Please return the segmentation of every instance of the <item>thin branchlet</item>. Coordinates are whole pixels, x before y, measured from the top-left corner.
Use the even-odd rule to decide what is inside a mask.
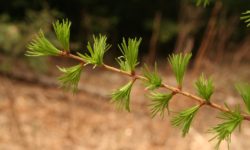
[[[135,68],[139,63],[137,59],[139,47],[142,39],[128,39],[127,43],[124,38],[122,44],[118,46],[124,56],[117,59],[120,66],[120,69],[109,66],[103,63],[103,58],[105,53],[111,46],[106,42],[108,37],[100,35],[97,37],[93,36],[94,42],[92,46],[88,43],[87,48],[90,54],[82,54],[78,53],[78,55],[70,54],[69,49],[69,29],[71,25],[69,21],[63,21],[62,23],[57,22],[53,25],[58,39],[65,48],[61,51],[56,48],[50,41],[46,39],[42,31],[39,34],[28,46],[27,56],[62,56],[74,59],[81,62],[80,64],[72,67],[66,68],[57,67],[64,74],[58,78],[58,79],[62,86],[75,92],[80,79],[81,73],[84,66],[83,64],[91,64],[95,66],[102,66],[106,69],[126,75],[132,78],[132,80],[120,88],[114,91],[111,95],[112,99],[111,102],[115,103],[117,107],[130,111],[130,96],[133,84],[138,79],[143,80],[146,84],[146,89],[154,90],[160,87],[163,87],[173,92],[171,93],[162,93],[152,90],[149,96],[152,100],[150,106],[152,118],[153,117],[158,114],[163,117],[165,109],[168,109],[169,102],[175,94],[181,94],[194,100],[200,104],[190,108],[189,108],[177,114],[171,121],[172,125],[182,128],[182,135],[185,136],[189,130],[193,119],[201,106],[206,105],[223,112],[221,119],[223,119],[224,123],[218,125],[212,129],[218,142],[217,145],[220,145],[221,141],[230,139],[230,136],[236,127],[240,125],[243,120],[250,121],[250,116],[241,113],[239,109],[234,111],[212,102],[209,101],[214,89],[213,84],[211,79],[206,79],[204,75],[203,75],[196,81],[195,86],[200,97],[181,90],[185,72],[191,57],[191,54],[173,54],[168,59],[175,76],[178,84],[177,88],[171,86],[163,83],[161,78],[158,74],[156,65],[154,71],[150,72],[146,66],[142,76],[135,73]],[[241,96],[249,112],[250,112],[250,86],[237,85],[236,88]]]

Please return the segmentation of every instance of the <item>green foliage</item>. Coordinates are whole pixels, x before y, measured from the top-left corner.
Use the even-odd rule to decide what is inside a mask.
[[[206,7],[208,4],[209,6],[210,0],[196,0],[196,5],[199,6],[203,5],[203,7]]]
[[[149,96],[151,99],[152,100],[150,105],[151,115],[153,117],[155,117],[158,113],[162,117],[164,116],[164,112],[166,108],[168,111],[168,106],[169,102],[171,99],[173,95],[173,94],[169,93],[171,94],[160,93],[158,92],[151,92]]]
[[[234,110],[236,111],[225,112],[221,113],[221,114],[218,118],[222,119],[224,122],[218,125],[211,129],[211,132],[215,134],[215,137],[210,140],[217,139],[218,141],[215,148],[218,149],[220,145],[223,140],[226,140],[228,144],[228,146],[231,140],[231,135],[233,131],[234,131],[236,127],[240,126],[241,123],[243,119],[243,117],[240,113],[240,110],[238,109]]]
[[[93,46],[88,42],[87,48],[89,52],[89,54],[83,54],[85,55],[78,53],[78,55],[82,58],[83,58],[86,63],[87,61],[87,64],[93,64],[94,66],[98,66],[103,64],[103,59],[105,52],[112,46],[108,44],[107,43],[107,37],[102,35],[100,35],[97,37],[96,38],[93,34],[93,39],[94,41]]]
[[[155,67],[154,72],[150,72],[148,67],[145,63],[143,73],[144,77],[145,77],[149,80],[145,80],[146,89],[153,90],[160,87],[162,82],[162,80],[158,73],[157,68],[157,64],[155,64]]]
[[[53,27],[56,34],[57,38],[62,45],[63,49],[67,51],[69,51],[70,48],[69,47],[70,31],[71,22],[66,19],[67,20],[62,20],[61,24],[59,20],[57,20],[54,24],[53,22]]]
[[[245,20],[244,21],[247,25],[247,27],[250,27],[250,10],[245,11],[247,12],[242,13],[242,17],[240,17],[241,20]]]
[[[179,53],[181,54],[173,54],[169,56],[168,60],[175,75],[177,82],[179,86],[182,86],[183,79],[187,66],[192,55],[193,54],[187,53],[189,54],[185,54]]]
[[[200,102],[200,104],[179,112],[176,116],[171,119],[171,124],[182,129],[182,135],[185,136],[189,131],[193,119],[201,106],[206,105],[221,111],[224,111],[220,118],[224,120],[224,122],[211,129],[215,136],[213,139],[219,140],[215,148],[219,148],[220,143],[224,140],[230,142],[231,135],[235,128],[239,126],[244,119],[248,119],[249,116],[243,117],[237,109],[233,111],[228,108],[227,110],[216,104],[211,102],[210,104],[202,101],[196,96],[180,90],[177,90],[173,87],[167,85],[163,87],[172,91],[172,93],[151,92],[149,96],[152,100],[150,104],[150,109],[152,117],[154,117],[158,114],[163,118],[165,109],[168,109],[169,103],[174,94],[180,94],[184,95]],[[134,73],[135,68],[138,64],[138,54],[139,46],[141,42],[141,38],[128,39],[127,43],[123,37],[123,42],[118,46],[123,55],[117,59],[121,69],[117,69],[110,66],[104,68],[127,75],[133,78],[132,80],[120,88],[114,91],[111,95],[112,97],[111,102],[116,104],[118,108],[130,111],[130,96],[133,84],[138,79],[142,80],[147,79],[145,82],[147,89],[152,90],[159,88],[162,84],[162,80],[158,73],[156,64],[153,72],[150,72],[147,66],[144,67],[143,76]],[[112,46],[107,43],[107,37],[100,35],[97,37],[93,36],[93,45],[88,43],[87,47],[89,54],[78,54],[82,59],[74,55],[65,55],[66,57],[75,59],[81,62],[79,65],[67,68],[57,67],[64,74],[58,78],[58,79],[62,87],[76,92],[84,64],[82,63],[83,59],[87,64],[93,64],[95,66],[103,64],[103,59],[105,52]],[[46,39],[42,30],[35,39],[28,46],[27,56],[43,56],[52,55],[57,56],[62,52],[58,49]],[[173,54],[168,59],[169,62],[174,73],[178,84],[178,88],[182,87],[184,75],[188,64],[191,58],[192,54]],[[58,20],[53,25],[57,37],[64,49],[63,50],[69,51],[69,47],[70,27],[71,23],[67,20],[63,20],[61,24]],[[208,102],[209,102],[214,90],[212,79],[208,79],[202,74],[195,83],[198,94]],[[246,84],[247,85],[236,85],[236,88],[242,97],[249,112],[250,112],[250,85]],[[198,0],[199,3],[208,3],[208,0],[202,1],[203,0]],[[131,74],[124,72],[125,71],[131,72]]]
[[[39,33],[33,41],[27,46],[28,50],[25,55],[28,56],[55,56],[59,55],[60,51],[61,50],[58,50],[49,40],[48,41],[44,35],[43,31],[40,31]]]
[[[238,92],[241,96],[249,113],[250,113],[250,85],[248,84],[238,84],[235,86]]]
[[[48,59],[44,57],[36,57],[35,59],[31,57],[28,58],[23,55],[28,50],[27,45],[30,44],[33,39],[35,39],[34,33],[38,31],[42,28],[45,35],[52,33],[51,23],[54,19],[56,15],[54,10],[50,10],[41,8],[42,9],[32,11],[31,9],[25,11],[23,18],[15,19],[12,16],[5,13],[0,13],[0,52],[1,56],[0,65],[0,69],[2,72],[7,71],[14,71],[17,64],[21,64],[25,65],[29,68],[32,73],[36,73],[43,74],[47,72],[48,66]]]
[[[59,81],[62,87],[68,90],[68,89],[74,91],[72,92],[76,92],[77,91],[78,83],[80,79],[81,74],[83,67],[83,65],[81,64],[71,67],[67,68],[64,68],[58,67],[59,70],[64,73],[63,75],[58,78]]]
[[[128,38],[128,40],[127,44],[125,38],[123,38],[123,42],[119,45],[118,46],[123,55],[124,56],[119,57],[117,60],[122,70],[132,72],[139,63],[137,59],[138,57],[139,46],[142,40],[140,37],[137,41],[137,38],[131,39],[132,38]]]
[[[191,125],[193,119],[200,107],[200,105],[199,105],[192,107],[183,111],[182,111],[179,113],[173,118],[172,117],[171,124],[176,127],[180,127],[182,130],[182,136],[184,137],[189,131],[189,129]]]
[[[2,21],[1,18],[2,17],[0,14],[0,53],[4,53],[9,55],[11,56],[19,54],[23,49],[24,48],[23,45],[24,44],[23,37],[28,35],[26,35],[21,32],[20,26],[19,24],[15,22],[16,23],[10,23],[6,21]],[[25,33],[27,34],[27,32]]]
[[[111,94],[112,99],[111,100],[112,103],[115,103],[118,109],[123,109],[123,108],[130,112],[130,95],[131,91],[134,81],[130,81],[130,82],[118,89]]]
[[[202,74],[195,83],[196,89],[199,95],[203,98],[208,102],[210,101],[210,98],[213,93],[214,89],[213,83],[210,77],[210,79],[205,79],[207,78],[203,75],[205,74]]]

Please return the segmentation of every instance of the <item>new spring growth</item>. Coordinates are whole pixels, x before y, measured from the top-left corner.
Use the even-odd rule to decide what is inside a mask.
[[[247,27],[250,27],[250,10],[248,10],[242,13],[242,17],[240,17],[241,20],[245,20],[244,21],[247,25]]]
[[[222,112],[218,118],[222,120],[223,120],[223,122],[212,128],[210,131],[216,135],[210,140],[217,139],[217,143],[215,147],[218,150],[221,143],[223,140],[227,141],[229,148],[229,144],[231,140],[231,135],[236,128],[240,126],[243,120],[243,118],[238,107],[234,111],[230,110],[230,112]]]
[[[130,38],[129,37],[127,43],[124,37],[122,42],[118,47],[123,55],[119,57],[118,56],[117,62],[119,63],[121,70],[130,72],[131,74],[135,69],[135,68],[139,63],[137,59],[138,59],[138,56],[139,46],[142,40],[141,38],[137,39],[137,38],[132,39]]]
[[[114,104],[116,105],[118,109],[124,109],[128,111],[129,113],[130,111],[130,95],[131,91],[134,81],[134,80],[127,83],[127,84],[116,90],[111,94],[112,99],[111,100],[112,103],[116,103]]]
[[[173,126],[181,128],[182,132],[182,135],[184,138],[189,131],[192,121],[200,107],[200,105],[198,105],[193,107],[192,107],[180,112],[174,117],[171,119],[171,123]]]
[[[184,54],[180,53],[182,54],[174,54],[170,55],[170,58],[169,56],[168,60],[173,71],[175,75],[177,82],[180,88],[181,86],[182,88],[183,78],[188,64],[192,55],[188,53],[189,54]]]
[[[34,40],[27,46],[28,50],[27,50],[25,55],[28,56],[55,56],[59,55],[60,51],[60,50],[55,47],[44,35],[43,31],[41,29],[40,31]]]
[[[240,84],[236,84],[235,88],[236,88],[238,92],[241,96],[243,100],[248,111],[249,114],[250,112],[250,85],[245,83],[244,84],[242,83]]]
[[[169,113],[169,102],[171,99],[173,95],[172,93],[164,93],[156,92],[152,91],[151,93],[150,91],[149,97],[151,100],[149,107],[150,106],[151,117],[155,117],[158,113],[161,117],[165,117],[164,116],[165,109],[167,109]]]
[[[77,54],[87,63],[85,64],[91,64],[95,66],[93,67],[99,66],[103,64],[103,59],[105,52],[112,46],[109,44],[107,44],[107,37],[102,35],[97,36],[97,37],[93,35],[93,43],[92,47],[89,41],[87,45],[87,49],[89,53],[90,54],[85,53],[84,55],[80,53]]]
[[[59,84],[60,82],[61,87],[65,88],[67,90],[73,90],[71,91],[76,92],[78,87],[78,85],[80,78],[83,67],[83,66],[84,65],[80,64],[72,67],[67,68],[59,67],[57,68],[64,74],[62,75],[58,78]]]
[[[57,38],[60,43],[61,44],[64,51],[69,51],[70,49],[69,43],[70,37],[70,30],[71,22],[67,19],[63,20],[60,22],[58,19],[57,21],[53,23],[53,27]]]
[[[203,5],[201,6],[206,7],[208,4],[209,6],[210,0],[196,0],[196,6],[200,6]]]
[[[195,85],[197,92],[199,95],[200,96],[206,100],[208,103],[210,100],[210,98],[213,93],[214,89],[213,83],[211,79],[212,78],[206,79],[206,78],[204,74],[202,73],[200,77],[196,80]]]
[[[73,59],[79,61],[79,64],[74,66],[65,68],[63,67],[57,67],[63,74],[58,79],[61,86],[76,93],[82,70],[85,66],[82,64],[90,64],[94,66],[102,66],[106,69],[125,75],[131,78],[131,81],[115,91],[111,94],[111,102],[115,104],[118,108],[130,111],[130,97],[133,84],[137,80],[143,80],[146,88],[150,90],[149,98],[151,99],[149,106],[152,118],[158,114],[163,117],[165,109],[169,110],[169,102],[175,94],[182,94],[190,99],[200,103],[200,105],[194,106],[180,112],[170,120],[172,125],[181,128],[184,137],[189,131],[192,122],[201,105],[205,105],[223,112],[220,118],[224,121],[211,129],[217,141],[217,149],[223,140],[230,141],[231,135],[235,129],[235,128],[239,126],[244,119],[250,121],[250,116],[241,112],[239,109],[233,110],[224,107],[209,101],[214,90],[213,84],[211,79],[208,79],[202,74],[195,83],[195,87],[199,96],[194,95],[188,92],[182,91],[182,84],[187,67],[191,57],[191,54],[173,54],[169,56],[168,60],[173,71],[178,84],[177,88],[162,82],[162,78],[159,76],[156,64],[154,71],[150,71],[145,64],[143,75],[139,75],[135,70],[136,66],[139,64],[138,57],[139,46],[141,42],[141,38],[128,39],[127,41],[123,38],[122,43],[118,46],[123,55],[117,59],[120,66],[120,69],[104,64],[103,59],[105,52],[111,47],[107,42],[107,38],[105,35],[93,36],[93,43],[88,42],[87,47],[89,53],[75,55],[70,53],[69,44],[71,22],[67,20],[60,21],[62,22],[56,21],[53,25],[56,36],[63,49],[57,48],[45,37],[43,32],[41,30],[36,37],[27,47],[28,49],[26,53],[27,56],[61,56]],[[248,115],[250,112],[250,88],[249,84],[239,84],[235,86],[241,96],[248,111]],[[171,91],[169,92],[162,92],[154,91],[159,88],[163,88]],[[202,99],[203,99],[210,103],[203,103]]]
[[[162,80],[158,73],[157,69],[157,65],[155,62],[155,66],[154,71],[150,71],[147,65],[145,64],[143,69],[143,73],[144,77],[148,78],[146,79],[144,83],[145,83],[146,89],[150,90],[154,90],[160,87],[162,83]]]

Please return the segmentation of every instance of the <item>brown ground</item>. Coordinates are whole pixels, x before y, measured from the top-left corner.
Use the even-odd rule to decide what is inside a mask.
[[[206,131],[220,121],[214,118],[218,112],[207,108],[202,108],[194,122],[189,134],[182,139],[180,130],[172,127],[169,122],[171,116],[165,115],[164,119],[157,117],[153,119],[151,118],[147,107],[149,100],[145,95],[142,84],[139,81],[133,89],[131,101],[131,113],[116,110],[113,104],[110,104],[108,95],[114,88],[118,87],[128,80],[124,77],[103,70],[91,71],[87,70],[82,76],[80,87],[82,89],[78,94],[73,95],[55,87],[43,86],[36,84],[15,80],[0,75],[0,150],[87,150],[188,150],[208,150],[213,149],[214,142],[207,142],[213,136]],[[248,78],[250,74],[246,68],[226,69],[213,67],[211,72],[205,70],[209,75],[212,72],[218,72],[212,75],[216,86],[216,92],[213,96],[213,100],[221,104],[225,101],[231,106],[238,104],[242,104],[239,97],[233,90],[232,84],[236,81]],[[232,137],[231,150],[244,150],[249,149],[250,128],[249,124],[244,123],[242,127],[241,133],[236,132]],[[191,106],[193,102],[182,96],[177,96],[170,104],[170,109],[176,111]],[[184,90],[194,93],[193,84],[193,79],[191,75],[187,75]],[[162,70],[162,74],[165,78],[165,82],[174,85],[174,78]],[[226,145],[222,145],[222,149],[226,149]]]

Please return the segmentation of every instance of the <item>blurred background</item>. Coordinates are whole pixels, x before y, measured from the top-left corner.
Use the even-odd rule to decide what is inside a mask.
[[[227,103],[231,106],[242,105],[241,97],[236,93],[233,85],[238,81],[250,82],[250,33],[244,22],[240,18],[242,12],[250,9],[250,1],[244,0],[237,1],[233,0],[214,0],[205,8],[196,6],[195,0],[175,0],[171,1],[163,0],[146,1],[142,0],[111,0],[107,1],[101,0],[73,0],[69,1],[63,0],[59,1],[53,0],[0,0],[0,127],[0,149],[6,150],[25,149],[39,150],[48,149],[83,150],[87,149],[110,150],[146,150],[150,149],[193,150],[203,149],[208,150],[213,149],[214,142],[208,142],[212,135],[206,131],[220,121],[216,119],[217,111],[206,108],[199,113],[189,134],[186,138],[182,138],[180,130],[171,127],[169,120],[171,116],[165,115],[164,120],[159,117],[151,119],[148,107],[149,100],[142,84],[138,82],[134,88],[131,98],[132,113],[117,111],[109,101],[111,92],[128,81],[126,77],[98,68],[94,70],[90,67],[86,67],[79,84],[79,92],[74,95],[58,88],[57,78],[60,73],[55,66],[69,66],[77,62],[63,58],[29,58],[24,56],[27,45],[41,28],[52,42],[56,40],[51,24],[57,19],[67,18],[72,21],[71,36],[71,47],[73,54],[77,51],[86,52],[87,42],[92,40],[93,34],[107,34],[109,43],[113,45],[105,57],[105,63],[118,67],[115,58],[121,55],[116,44],[121,43],[123,37],[143,37],[139,55],[140,63],[137,72],[141,72],[140,66],[144,63],[151,65],[157,62],[161,74],[165,82],[176,86],[175,80],[167,62],[168,55],[172,53],[185,52],[192,52],[193,56],[185,79],[184,90],[195,93],[193,85],[197,76],[202,72],[212,77],[215,83],[216,91],[212,98],[219,104]],[[250,144],[246,139],[250,137],[250,126],[243,124],[241,133],[237,133],[232,136],[232,149],[243,150],[250,148]],[[175,112],[195,104],[180,96],[176,96],[169,106]],[[225,144],[221,149],[227,149]]]

